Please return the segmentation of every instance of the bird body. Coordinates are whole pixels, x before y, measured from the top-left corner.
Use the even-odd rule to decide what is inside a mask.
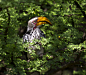
[[[43,24],[51,24],[51,22],[45,17],[34,17],[36,18],[32,18],[32,19],[28,21],[27,31],[23,36],[23,42],[27,42],[32,43],[34,39],[36,39],[40,40],[42,36],[43,37],[45,38],[45,37],[44,33],[40,30],[40,26]],[[43,48],[40,43],[36,42],[34,42],[36,43],[33,45],[30,44],[27,49],[28,50],[27,55],[28,59],[31,58],[30,52],[31,54],[33,49],[34,51],[35,49],[35,53],[40,56],[43,55],[44,51]],[[40,46],[40,50],[39,50],[35,47],[35,44],[37,44],[36,45]]]
[[[43,32],[38,28],[37,28],[33,30],[31,30],[30,34],[25,34],[23,37],[23,42],[25,42],[25,41],[30,43],[34,42],[32,41],[36,39],[40,40],[42,36],[43,37],[45,38],[45,36]],[[28,50],[27,55],[28,59],[31,58],[30,52],[31,54],[33,49],[34,51],[35,49],[36,55],[43,56],[44,51],[43,48],[39,42],[38,43],[36,42],[35,41],[34,45],[29,44],[28,48],[26,49]],[[40,46],[40,50],[36,48],[35,44],[38,46]]]
[[[32,29],[29,34],[27,32],[24,36],[23,34],[23,42],[31,42],[31,44],[33,40],[36,39],[41,39],[39,38],[44,37],[45,39],[45,34],[42,32],[44,31],[42,31],[38,28],[34,29],[35,30]]]

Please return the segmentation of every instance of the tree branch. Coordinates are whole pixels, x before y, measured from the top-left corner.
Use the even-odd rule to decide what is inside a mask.
[[[45,75],[52,75],[57,72],[61,70],[63,70],[67,68],[72,66],[72,67],[78,64],[81,64],[81,62],[77,61],[72,61],[69,63],[65,64],[60,68],[57,67],[56,69],[51,69],[46,72]]]
[[[78,3],[79,2],[75,1],[74,2],[78,9],[79,8],[80,9],[85,19],[86,19],[86,15],[82,8],[81,7]]]

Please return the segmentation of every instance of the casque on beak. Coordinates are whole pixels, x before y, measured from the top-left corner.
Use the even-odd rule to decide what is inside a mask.
[[[44,24],[48,24],[52,25],[50,21],[45,17],[38,17],[36,27],[41,25]]]

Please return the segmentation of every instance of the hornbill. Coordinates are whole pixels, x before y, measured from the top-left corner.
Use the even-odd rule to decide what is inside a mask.
[[[45,17],[34,17],[36,18],[32,18],[32,19],[28,21],[27,31],[23,36],[23,43],[26,42],[32,43],[34,39],[41,39],[41,37],[44,37],[45,39],[45,34],[40,30],[40,26],[43,24],[48,24],[52,25],[50,21]],[[40,56],[42,56],[44,51],[43,48],[42,46],[41,48],[41,44],[37,42],[34,43],[39,46],[40,46],[40,50],[39,50],[33,45],[29,45],[27,49],[28,50],[27,55],[28,59],[31,58],[30,52],[33,50],[35,50],[36,54]]]

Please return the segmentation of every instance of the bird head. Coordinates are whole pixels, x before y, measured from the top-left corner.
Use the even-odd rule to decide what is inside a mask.
[[[28,21],[27,31],[32,30],[30,29],[34,29],[41,26],[43,24],[48,24],[52,25],[50,21],[45,17],[34,17],[36,18],[32,18],[32,19]]]

